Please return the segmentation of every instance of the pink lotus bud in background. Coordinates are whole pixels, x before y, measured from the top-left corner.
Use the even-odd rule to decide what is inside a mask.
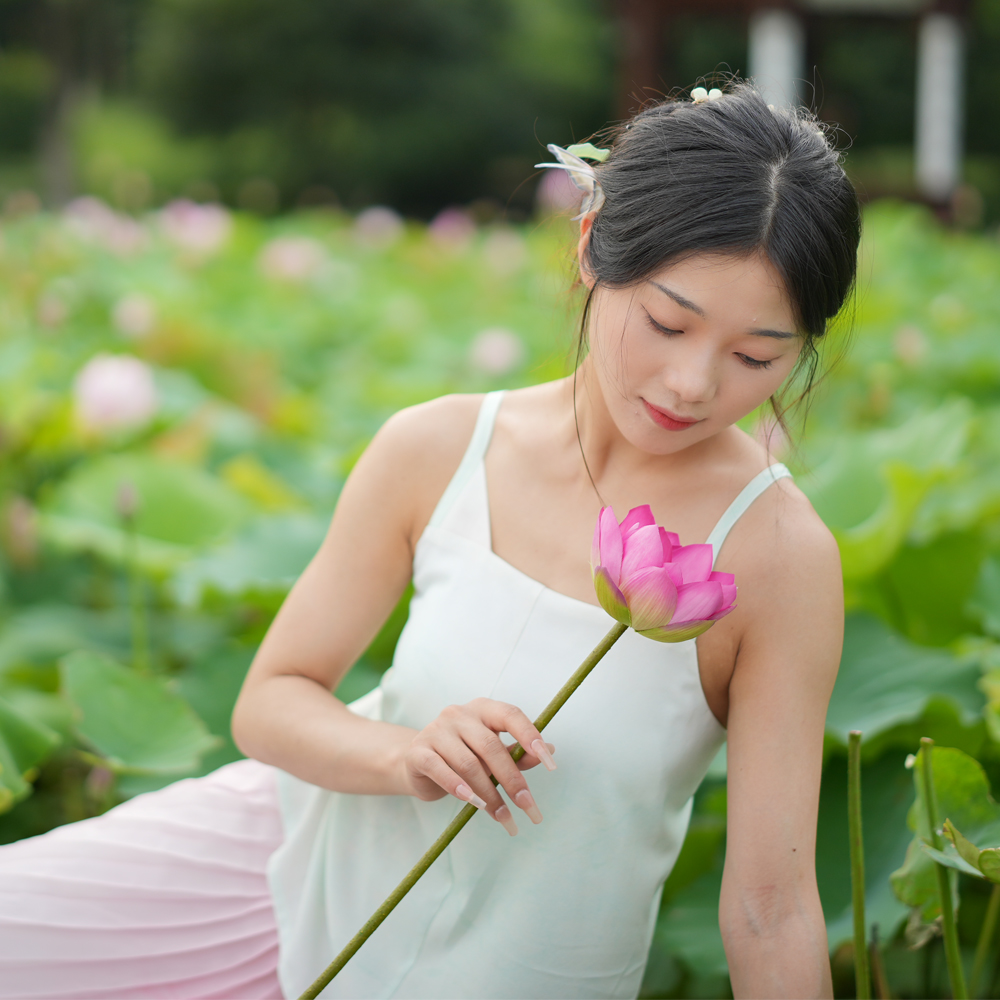
[[[658,527],[648,504],[631,510],[619,526],[611,507],[602,508],[595,530],[592,548],[591,563],[595,589],[602,607],[613,617],[646,637],[665,642],[685,641],[703,633],[716,621],[733,610],[737,589],[732,574],[713,571],[713,548],[707,544],[680,545],[678,535]]]
[[[138,491],[132,482],[124,481],[119,485],[116,497],[116,511],[123,520],[130,521],[134,519],[138,511],[139,503]]]
[[[525,350],[522,340],[515,332],[502,328],[489,328],[476,335],[469,348],[469,359],[472,366],[489,375],[504,375],[520,366],[524,362]]]
[[[271,240],[263,248],[258,258],[258,266],[263,274],[273,280],[290,283],[303,283],[316,275],[327,259],[326,249],[318,240],[304,236],[282,236]]]
[[[544,214],[557,214],[576,210],[582,200],[583,192],[573,183],[565,169],[546,170],[540,181],[536,193],[536,201],[539,208]]]
[[[928,354],[930,346],[924,333],[916,326],[909,324],[900,327],[894,336],[893,345],[895,355],[906,367],[918,367]]]
[[[376,206],[360,212],[355,221],[354,228],[355,235],[360,243],[373,249],[386,249],[396,243],[403,234],[404,226],[402,218],[392,209],[381,206]]]
[[[482,248],[483,259],[489,270],[498,277],[507,277],[519,271],[524,265],[527,259],[527,250],[524,239],[511,229],[503,227],[492,230],[484,241]]]
[[[139,293],[130,293],[117,301],[112,310],[111,316],[113,324],[120,333],[131,339],[141,339],[151,332],[156,322],[156,311],[154,303],[147,297]]]
[[[443,210],[433,219],[428,228],[429,234],[433,241],[440,245],[453,250],[461,250],[470,243],[476,232],[476,224],[467,213],[461,209],[452,207]]]
[[[217,204],[201,204],[185,199],[177,199],[167,204],[159,213],[161,227],[167,239],[179,249],[203,257],[210,256],[221,250],[228,239],[232,228],[232,220],[228,210]]]
[[[148,235],[144,226],[131,217],[115,211],[97,198],[86,196],[72,200],[63,211],[63,218],[66,225],[79,239],[99,245],[121,256],[130,256],[144,249],[148,241]]]
[[[74,399],[77,416],[84,429],[98,431],[138,427],[148,422],[157,411],[159,402],[151,368],[143,362],[132,356],[99,354],[92,358],[79,372],[74,383]]]

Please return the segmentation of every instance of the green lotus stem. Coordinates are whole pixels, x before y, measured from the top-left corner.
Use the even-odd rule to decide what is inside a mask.
[[[148,671],[150,660],[150,647],[144,588],[138,553],[138,540],[135,520],[137,501],[134,489],[128,483],[119,488],[118,507],[125,533],[125,558],[128,577],[128,591],[130,608],[133,669],[143,673]]]
[[[994,938],[1000,913],[1000,884],[994,884],[992,890],[977,945],[971,974],[970,991],[973,997],[978,996],[978,989],[984,968],[990,953],[990,946]]]
[[[856,994],[859,1000],[871,1000],[871,987],[865,913],[865,875],[861,799],[861,771],[860,752],[862,733],[856,730],[850,732],[848,746],[848,812],[854,940],[854,958],[856,981]]]
[[[957,1000],[968,1000],[969,996],[962,963],[950,885],[949,870],[935,861],[935,865],[942,915],[942,925],[946,959],[953,997]],[[938,830],[937,806],[932,767],[932,751],[935,741],[924,736],[921,740],[925,812],[930,834],[930,846],[939,851],[943,850],[943,840]]]
[[[341,970],[422,876],[469,821],[480,810],[468,803],[388,897],[317,979],[301,995],[299,1000],[314,1000]],[[545,728],[591,671],[628,628],[624,624],[616,623],[549,703],[535,721],[535,726],[540,732]],[[518,743],[510,748],[512,760],[519,761],[526,751]]]

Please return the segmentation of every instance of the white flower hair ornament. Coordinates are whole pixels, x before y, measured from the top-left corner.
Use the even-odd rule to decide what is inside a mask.
[[[691,92],[691,99],[694,104],[699,104],[708,101],[714,101],[719,99],[723,96],[723,92],[719,89],[715,88],[708,90],[702,87],[696,87]]]
[[[574,221],[579,220],[589,213],[599,211],[604,203],[605,197],[593,166],[585,162],[584,157],[600,162],[606,160],[610,153],[610,149],[600,149],[589,143],[573,145],[565,149],[550,143],[546,147],[559,162],[555,163],[538,163],[535,168],[549,168],[565,170],[576,187],[584,193],[580,214],[574,217]]]

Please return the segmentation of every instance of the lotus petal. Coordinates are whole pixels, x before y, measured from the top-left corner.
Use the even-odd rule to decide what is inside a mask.
[[[683,584],[678,590],[678,599],[675,617],[679,621],[707,620],[724,606],[722,598],[722,585],[716,581],[706,581]]]
[[[714,557],[713,548],[709,543],[681,546],[672,553],[672,562],[681,567],[684,583],[695,583],[709,580]]]
[[[663,642],[682,642],[695,638],[709,629],[713,623],[712,621],[690,621],[674,623],[669,626],[644,630],[639,633],[645,637]]]
[[[623,579],[622,591],[627,602],[633,628],[639,630],[668,625],[674,614],[678,599],[678,590],[671,576],[670,567],[663,566],[648,568]]]
[[[663,553],[663,544],[660,534],[661,529],[654,524],[637,528],[623,538],[623,554],[620,585],[624,586],[626,580],[637,572],[654,567],[659,567],[664,564]]]
[[[709,576],[709,581],[718,582],[722,585],[722,597],[723,605],[728,607],[733,606],[737,595],[737,588],[735,584],[735,578],[733,574],[720,572],[714,572]]]
[[[592,560],[596,549],[598,558],[596,564],[591,564],[595,573],[598,567],[606,568],[612,583],[617,587],[620,580],[623,549],[621,532],[612,508],[606,507],[601,510],[592,550]]]
[[[607,613],[623,624],[630,625],[631,619],[625,598],[604,567],[599,567],[594,574],[594,586],[600,604]]]
[[[679,539],[676,533],[668,532],[660,526],[659,531],[663,555],[663,561],[667,563],[671,562],[672,553],[676,547],[679,547]]]
[[[631,533],[639,528],[655,525],[655,520],[649,505],[642,505],[642,506],[631,509],[624,519],[621,523],[621,530],[623,538],[627,538]]]

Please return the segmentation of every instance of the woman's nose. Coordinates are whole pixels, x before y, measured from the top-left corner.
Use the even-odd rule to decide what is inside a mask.
[[[671,359],[663,377],[665,388],[683,402],[691,405],[710,401],[714,396],[717,384],[715,359],[706,352],[691,350]]]

